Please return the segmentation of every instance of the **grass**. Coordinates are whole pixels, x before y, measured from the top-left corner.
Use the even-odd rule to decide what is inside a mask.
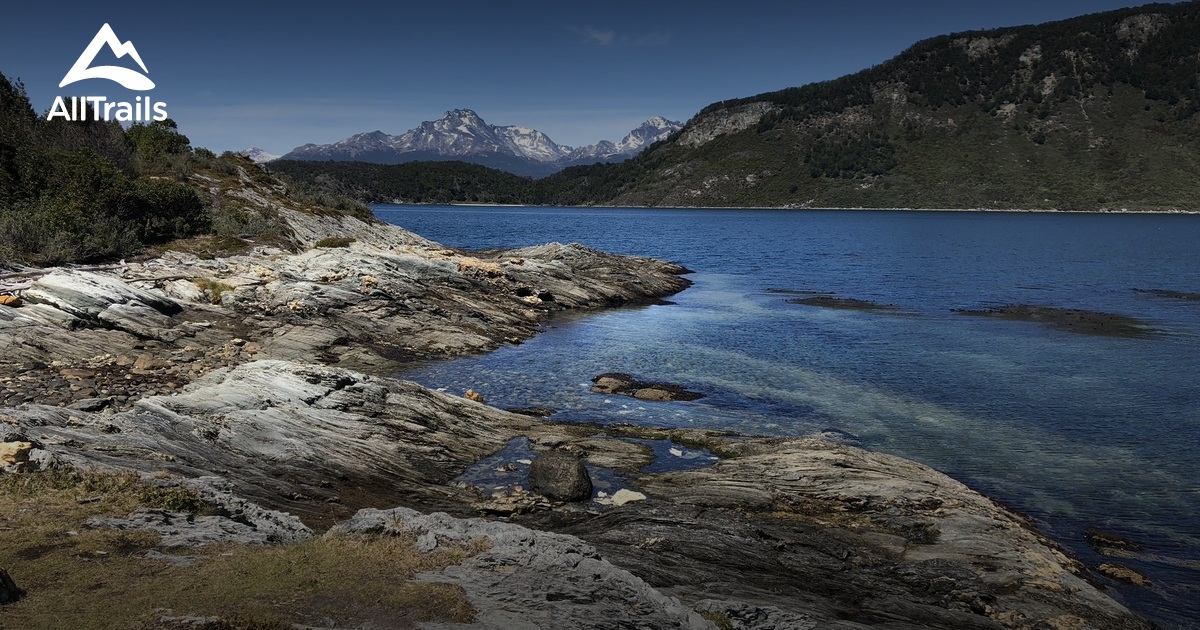
[[[315,243],[315,247],[320,248],[346,248],[357,239],[346,237],[328,237],[320,240]]]
[[[202,291],[208,294],[209,301],[213,304],[221,304],[223,293],[235,289],[231,285],[210,279],[204,278],[193,279],[193,283]]]
[[[195,557],[195,564],[182,568],[140,556],[160,543],[156,534],[84,528],[87,518],[123,516],[142,506],[202,513],[209,508],[196,493],[185,488],[159,488],[130,475],[78,474],[69,471],[1,475],[0,489],[0,563],[28,595],[3,609],[4,628],[87,628],[99,630],[147,627],[163,616],[206,616],[215,620],[204,627],[214,630],[269,630],[294,624],[329,625],[384,623],[405,626],[427,621],[470,622],[474,613],[461,588],[449,584],[411,582],[415,574],[452,565],[483,548],[479,546],[441,548],[430,554],[417,553],[412,536],[325,536],[296,544],[264,547],[218,546],[162,552]]]

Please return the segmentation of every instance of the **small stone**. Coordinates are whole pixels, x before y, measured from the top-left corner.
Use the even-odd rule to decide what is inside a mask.
[[[647,496],[642,493],[622,488],[615,493],[612,497],[611,502],[613,506],[621,506],[628,503],[647,500]]]
[[[149,354],[141,354],[134,363],[132,371],[135,374],[145,374],[152,373],[153,371],[171,366],[171,362],[156,358]]]
[[[94,378],[95,374],[92,370],[77,368],[67,368],[59,371],[59,374],[65,378],[84,379]]]

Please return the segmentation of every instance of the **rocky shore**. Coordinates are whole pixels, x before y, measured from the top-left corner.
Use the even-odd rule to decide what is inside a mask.
[[[448,546],[477,545],[460,562],[419,575],[419,580],[456,585],[470,603],[476,623],[436,622],[423,627],[552,628],[1149,628],[1089,581],[1089,571],[1040,534],[1028,521],[936,471],[906,460],[813,439],[784,439],[555,423],[387,377],[408,360],[486,351],[527,338],[556,310],[652,303],[687,286],[683,267],[658,261],[609,255],[577,245],[553,244],[503,252],[469,253],[446,248],[394,227],[282,208],[296,251],[263,247],[216,260],[175,252],[106,269],[29,272],[19,307],[0,306],[0,442],[11,446],[1,464],[7,474],[61,468],[136,471],[148,479],[198,488],[216,509],[203,517],[150,510],[92,523],[93,527],[157,532],[164,556],[196,544],[287,545],[321,534],[409,536],[422,554]],[[571,452],[634,499],[596,500],[562,504],[517,491],[493,494],[458,479],[465,470],[523,438],[535,452]],[[713,466],[680,472],[641,474],[653,456],[644,441],[666,439],[720,456]],[[340,247],[315,247],[330,236],[351,240]],[[21,559],[3,566],[20,585]],[[649,387],[630,378],[630,396]],[[337,627],[381,627],[364,620]],[[185,623],[163,615],[162,628]]]

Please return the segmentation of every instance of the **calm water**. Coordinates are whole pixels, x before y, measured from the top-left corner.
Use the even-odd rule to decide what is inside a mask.
[[[1133,287],[1200,292],[1200,216],[1065,215],[960,213],[420,207],[376,206],[377,216],[447,245],[476,249],[577,241],[601,250],[671,259],[693,269],[695,286],[673,298],[677,305],[616,310],[557,319],[536,339],[483,356],[427,364],[401,375],[430,386],[480,391],[492,405],[552,406],[561,418],[733,429],[758,434],[803,435],[825,430],[843,431],[863,446],[924,462],[1033,516],[1045,530],[1091,565],[1100,560],[1082,538],[1085,527],[1100,527],[1143,543],[1145,556],[1126,562],[1154,579],[1153,590],[1116,587],[1115,596],[1166,627],[1200,628],[1200,336],[1200,304],[1133,292]],[[954,315],[949,309],[1024,303],[1118,312],[1146,319],[1165,334],[1149,339],[1096,338],[1023,323]],[[604,371],[624,371],[643,378],[679,383],[711,394],[699,402],[655,404],[588,393],[589,378]],[[850,312],[795,305],[768,289],[821,291],[900,306],[900,313]]]

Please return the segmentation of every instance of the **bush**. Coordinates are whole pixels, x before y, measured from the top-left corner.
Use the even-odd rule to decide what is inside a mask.
[[[346,248],[357,239],[346,237],[328,237],[320,240],[315,244],[315,247],[320,248]]]

